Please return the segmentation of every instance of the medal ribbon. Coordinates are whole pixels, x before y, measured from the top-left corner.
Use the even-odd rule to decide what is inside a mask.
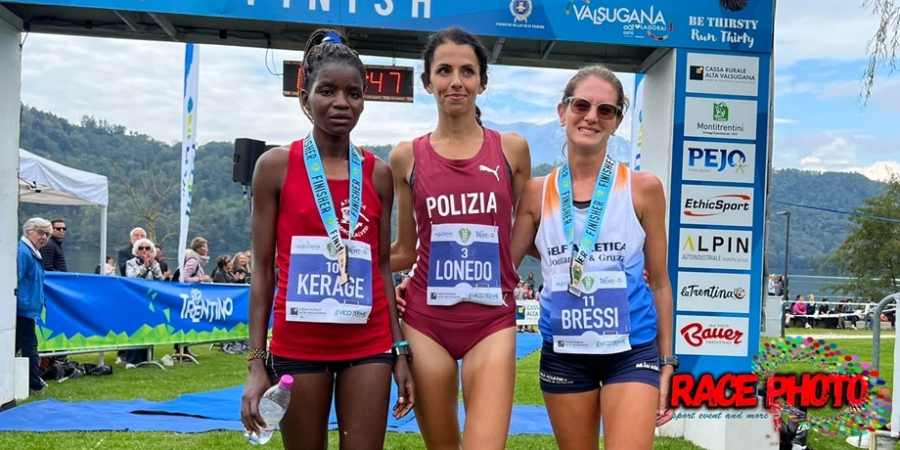
[[[615,177],[615,162],[607,156],[604,161],[597,178],[594,194],[591,199],[587,217],[581,240],[576,253],[574,234],[574,211],[571,176],[568,162],[561,167],[558,174],[558,189],[560,193],[561,213],[565,237],[573,255],[570,267],[570,287],[577,290],[582,278],[585,263],[597,241],[607,202]]]
[[[316,204],[320,217],[325,227],[330,241],[338,255],[339,265],[341,273],[341,284],[347,283],[348,277],[347,273],[348,258],[340,234],[337,217],[335,212],[334,205],[317,145],[310,132],[304,140],[303,149],[303,156],[309,181],[313,191]],[[362,159],[356,147],[350,142],[349,151],[350,211],[348,241],[352,239],[360,214],[362,199]]]

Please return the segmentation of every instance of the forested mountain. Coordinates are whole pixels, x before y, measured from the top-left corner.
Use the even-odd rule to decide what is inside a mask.
[[[83,118],[80,124],[73,124],[50,113],[22,106],[20,147],[67,166],[108,176],[110,186],[108,242],[109,253],[128,243],[128,231],[135,226],[145,226],[150,236],[169,250],[166,256],[171,257],[177,244],[179,223],[180,144],[170,145],[99,119]],[[772,179],[768,252],[771,271],[782,271],[784,254],[785,217],[773,215],[784,208],[792,212],[791,231],[791,271],[815,270],[828,274],[828,268],[821,265],[825,257],[841,243],[847,232],[847,215],[794,206],[803,205],[839,211],[849,211],[865,198],[882,193],[884,185],[856,174],[807,172],[794,170],[776,170]],[[189,237],[202,236],[208,239],[213,256],[248,249],[250,245],[250,198],[240,185],[232,182],[233,142],[214,142],[199,147],[195,161],[194,195]],[[48,206],[23,203],[20,207],[20,222],[35,215],[66,218],[68,226],[67,249],[98,249],[100,215],[97,208]],[[551,167],[545,159],[535,158],[534,176],[546,174]],[[386,160],[391,146],[364,146]],[[503,131],[524,129],[521,124],[493,125]],[[541,141],[532,144],[533,151],[551,145]]]

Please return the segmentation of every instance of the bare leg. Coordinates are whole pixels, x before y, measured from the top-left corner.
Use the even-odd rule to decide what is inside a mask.
[[[644,383],[634,382],[608,384],[601,389],[601,396],[604,436],[604,449],[609,450],[651,450],[653,445],[659,389]]]
[[[392,378],[392,365],[381,363],[369,363],[348,368],[341,371],[337,378],[336,389],[336,410],[338,418],[341,450],[382,450],[384,446]]]
[[[284,417],[281,422],[280,427],[285,450],[327,450],[327,437],[328,418],[331,408],[334,379],[334,373],[316,373],[314,374],[293,374],[294,382],[291,391],[291,401]]]
[[[544,392],[543,396],[556,440],[560,450],[597,450],[599,445],[600,411],[600,389],[587,392],[567,394],[552,394]],[[606,449],[612,448],[605,445]]]
[[[506,447],[511,417],[515,378],[515,355],[516,335],[515,328],[511,327],[490,335],[474,346],[464,357],[462,369],[464,403],[466,412],[463,440],[463,450],[502,450]]]
[[[415,384],[415,414],[427,450],[459,450],[461,443],[458,413],[459,370],[457,361],[453,359],[445,349],[429,337],[404,323],[404,332],[414,356],[410,368]]]

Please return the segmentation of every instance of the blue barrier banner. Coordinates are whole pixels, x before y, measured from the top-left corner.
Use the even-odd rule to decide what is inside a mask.
[[[44,294],[46,299],[46,307],[38,323],[39,350],[43,352],[103,349],[147,344],[152,345],[247,339],[249,335],[248,320],[249,286],[234,284],[190,284],[98,275],[48,272],[45,278]]]
[[[462,25],[471,32],[486,36],[655,47],[667,47],[770,53],[773,47],[774,1],[726,2],[727,7],[717,0],[611,0],[603,1],[577,0],[459,0],[447,1],[425,0],[227,0],[12,0],[12,3],[36,4],[250,20],[255,20],[430,32],[446,27]]]

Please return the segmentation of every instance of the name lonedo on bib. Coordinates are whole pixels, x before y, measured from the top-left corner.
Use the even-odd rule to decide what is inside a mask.
[[[348,281],[342,284],[337,250],[327,237],[294,236],[292,240],[287,292],[286,293],[286,321],[349,324],[366,324],[372,308],[372,256],[370,246],[365,243],[347,240],[343,241],[348,256],[347,267]]]
[[[503,296],[500,276],[499,233],[497,226],[467,224],[433,224],[432,229],[427,291],[427,305],[448,306],[465,301],[492,306],[503,305]]]

